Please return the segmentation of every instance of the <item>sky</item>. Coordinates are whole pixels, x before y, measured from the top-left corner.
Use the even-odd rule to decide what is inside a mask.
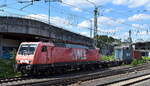
[[[150,36],[149,38],[150,32],[150,21],[149,23],[150,17],[150,0],[62,0],[62,2],[45,2],[45,0],[35,1],[31,4],[31,0],[0,0],[0,15],[3,16],[15,16],[19,17],[35,19],[39,21],[42,21],[46,23],[49,23],[67,30],[75,32],[86,36],[91,37],[91,33],[93,33],[93,28],[94,22],[93,24],[94,13],[93,11],[96,5],[98,8],[98,35],[104,35],[111,36],[115,38],[120,39],[123,41],[127,40],[129,30],[133,31],[132,32],[132,38],[134,42],[141,41],[150,41]],[[25,2],[23,3],[18,3],[20,2]],[[51,0],[54,1],[56,0]]]

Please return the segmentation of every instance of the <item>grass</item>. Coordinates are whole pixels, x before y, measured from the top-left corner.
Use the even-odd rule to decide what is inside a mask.
[[[140,64],[147,63],[145,62],[150,61],[150,57],[143,57],[140,59],[134,59],[131,64],[132,66],[136,66]]]
[[[103,56],[102,55],[101,60],[106,61],[114,61],[115,60],[114,55],[110,56]]]
[[[142,57],[143,60],[150,61],[150,57]]]
[[[140,64],[147,63],[145,62],[150,61],[150,57],[143,57],[140,59],[133,59],[133,61],[131,62],[132,63],[128,65],[137,66]],[[101,60],[106,61],[114,61],[115,60],[114,55],[110,56],[103,56],[102,55]]]
[[[131,63],[132,66],[136,66],[140,64],[146,63],[146,60],[142,59],[134,59]]]
[[[18,73],[14,72],[13,65],[13,61],[10,59],[0,59],[0,78],[4,78],[13,77],[20,76],[20,73]]]

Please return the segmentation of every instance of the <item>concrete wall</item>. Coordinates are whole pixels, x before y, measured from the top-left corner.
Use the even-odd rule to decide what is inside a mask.
[[[0,58],[3,54],[3,38],[1,34],[0,37]]]
[[[2,43],[4,47],[18,47],[19,43],[19,41],[10,39],[3,39]]]
[[[3,38],[3,35],[0,35],[0,57],[5,58],[7,58],[11,57],[11,53],[14,49],[18,50],[17,49],[19,46],[19,41],[18,40],[8,39]]]

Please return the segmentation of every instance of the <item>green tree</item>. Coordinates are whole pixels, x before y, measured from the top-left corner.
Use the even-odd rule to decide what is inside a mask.
[[[118,39],[112,38],[114,37],[109,37],[105,35],[98,35],[96,36],[97,42],[97,47],[100,48],[104,46],[111,45],[113,45],[111,44],[115,42],[119,44],[121,41]]]

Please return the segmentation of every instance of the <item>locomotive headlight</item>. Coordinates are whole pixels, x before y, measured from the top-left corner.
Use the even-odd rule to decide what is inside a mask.
[[[29,64],[30,63],[33,61],[29,60]]]
[[[18,63],[20,63],[20,60],[15,61]]]
[[[33,61],[29,60],[18,60],[15,62],[21,63],[25,63],[29,64]]]
[[[30,60],[20,60],[20,63],[27,63],[28,65],[29,61]]]

